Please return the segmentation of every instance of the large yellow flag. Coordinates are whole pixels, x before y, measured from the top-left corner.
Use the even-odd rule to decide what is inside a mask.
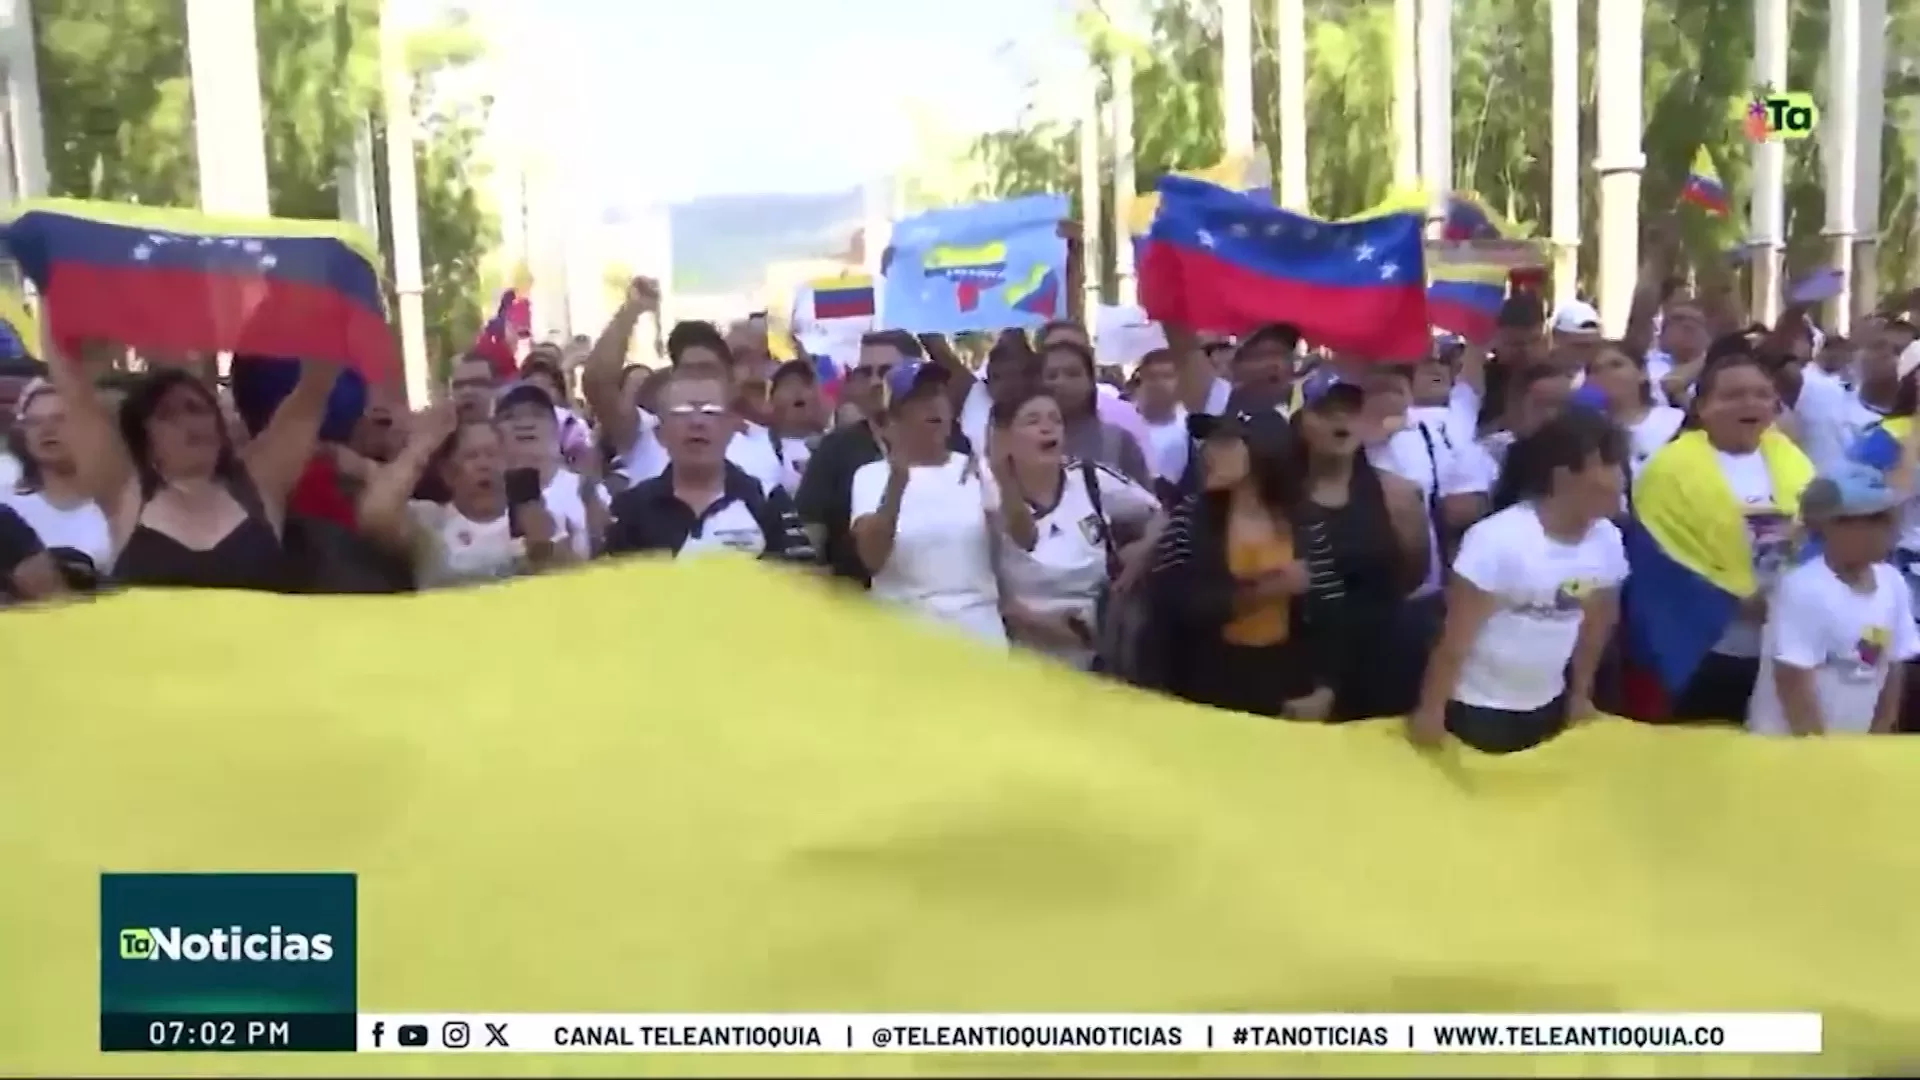
[[[0,740],[0,1062],[17,1075],[666,1075],[967,1073],[1085,1075],[1887,1074],[1920,1061],[1919,942],[1920,739],[1765,740],[1736,733],[1600,724],[1509,759],[1414,752],[1393,725],[1299,726],[1181,705],[959,641],[797,576],[720,560],[621,567],[405,599],[152,593],[0,618],[6,708]],[[1760,1010],[1822,1012],[1828,1052],[1818,1057],[1011,1056],[1007,1057],[604,1056],[98,1055],[101,871],[346,871],[358,874],[358,1008],[363,1012],[1038,1011],[1213,1012]]]

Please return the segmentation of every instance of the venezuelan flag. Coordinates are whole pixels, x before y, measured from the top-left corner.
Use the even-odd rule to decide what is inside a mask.
[[[1668,703],[1687,685],[1700,663],[1757,587],[1744,513],[1724,477],[1705,433],[1687,430],[1655,454],[1642,470],[1633,488],[1633,517],[1625,537],[1631,573],[1624,589],[1622,605],[1633,712],[1651,720],[1666,715]],[[1813,477],[1813,465],[1785,434],[1770,429],[1759,446],[1771,478],[1777,512],[1797,520],[1800,494]]]
[[[872,317],[876,312],[876,296],[873,280],[866,276],[821,279],[808,284],[813,298],[813,316],[815,320]]]
[[[1504,267],[1455,264],[1434,266],[1427,292],[1428,318],[1433,326],[1458,334],[1470,341],[1485,342],[1492,337],[1506,292],[1510,272]]]
[[[1238,154],[1227,157],[1210,167],[1177,171],[1172,175],[1200,181],[1231,190],[1244,192],[1264,204],[1272,204],[1271,191],[1264,175],[1269,171],[1263,156],[1258,154]],[[1158,211],[1160,195],[1157,191],[1137,192],[1129,207],[1128,225],[1130,235],[1137,238],[1145,238]],[[1136,264],[1140,251],[1139,244],[1136,240]]]
[[[1447,196],[1442,226],[1442,239],[1451,242],[1463,242],[1508,239],[1518,237],[1521,231],[1489,208],[1475,193],[1456,191]]]
[[[231,352],[325,360],[343,364],[376,381],[398,375],[398,346],[388,323],[378,252],[360,230],[340,222],[220,217],[190,211],[77,200],[29,200],[0,230],[0,238],[43,298],[50,328],[58,340],[99,339],[162,352]]]
[[[1300,215],[1197,180],[1169,176],[1160,182],[1160,210],[1149,235],[1139,273],[1141,305],[1156,319],[1226,332],[1244,332],[1270,322],[1292,322],[1313,343],[1380,360],[1406,360],[1426,355],[1431,346],[1426,304],[1422,215],[1412,205],[1386,204],[1366,217],[1334,221]]]
[[[1699,207],[1712,216],[1725,217],[1729,212],[1728,196],[1707,149],[1702,145],[1697,151],[1680,194],[1680,201]]]

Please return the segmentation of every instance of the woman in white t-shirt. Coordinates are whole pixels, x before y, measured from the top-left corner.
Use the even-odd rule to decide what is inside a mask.
[[[1598,393],[1609,417],[1628,434],[1630,476],[1636,476],[1646,461],[1677,434],[1685,420],[1684,410],[1656,403],[1645,357],[1617,341],[1604,341],[1586,365],[1586,385]]]
[[[993,534],[1002,528],[1021,546],[1032,547],[1034,522],[1011,484],[1004,487],[996,508],[991,483],[977,460],[947,449],[954,417],[944,372],[931,365],[905,362],[888,373],[888,404],[885,425],[876,430],[887,455],[856,470],[851,485],[851,531],[858,556],[872,575],[871,594],[1001,647],[1007,643],[993,561]]]
[[[1899,571],[1885,561],[1893,548],[1900,497],[1871,466],[1854,465],[1812,481],[1801,495],[1801,515],[1820,541],[1821,554],[1782,575],[1768,611],[1760,667],[1746,717],[1747,730],[1762,734],[1894,733],[1903,705],[1905,662],[1920,655],[1920,631],[1914,627],[1909,590]]]
[[[1571,410],[1513,444],[1493,504],[1502,508],[1467,530],[1447,592],[1447,615],[1441,638],[1428,663],[1420,704],[1409,720],[1410,735],[1418,742],[1434,745],[1447,733],[1484,752],[1505,753],[1527,749],[1551,738],[1569,722],[1591,717],[1595,675],[1618,614],[1618,589],[1628,574],[1622,535],[1610,519],[1618,510],[1623,488],[1626,448],[1620,430],[1604,417],[1586,410]]]
[[[1154,494],[1108,466],[1065,457],[1064,426],[1057,403],[1047,394],[1035,390],[1018,399],[1000,402],[993,408],[991,446],[1006,464],[992,472],[996,483],[1024,502],[1032,519],[1033,544],[1022,545],[1011,536],[1001,536],[996,558],[1003,616],[1012,642],[1087,669],[1094,660],[1100,603],[1111,579],[1151,551],[1159,503]],[[1116,547],[1110,529],[1117,522],[1142,537],[1124,551]],[[989,497],[996,505],[1004,490]]]
[[[82,486],[74,450],[67,436],[67,410],[57,391],[48,382],[36,381],[26,386],[19,400],[17,418],[7,441],[21,468],[14,485],[0,490],[0,503],[8,506],[35,531],[40,543],[61,569],[70,589],[91,589],[112,570],[113,543],[106,516]]]
[[[489,421],[458,423],[450,406],[440,405],[422,415],[400,455],[374,473],[360,494],[357,513],[362,533],[410,560],[417,587],[423,589],[496,580],[567,561],[572,552],[558,543],[551,515],[528,514],[517,531],[509,517],[504,480],[505,464],[500,435]],[[408,498],[428,471],[436,472],[452,496],[446,504]]]

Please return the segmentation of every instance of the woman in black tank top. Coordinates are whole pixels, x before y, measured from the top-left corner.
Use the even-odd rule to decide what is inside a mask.
[[[170,367],[148,372],[132,387],[115,418],[83,373],[71,363],[56,359],[49,370],[70,408],[69,428],[85,483],[107,515],[116,546],[114,579],[123,585],[280,591],[292,584],[281,537],[287,500],[313,453],[336,370],[307,362],[299,381],[264,430],[241,451],[236,451],[214,392],[189,370]]]
[[[1331,693],[1326,719],[1347,720],[1399,714],[1412,706],[1398,688],[1410,688],[1415,680],[1397,677],[1392,668],[1406,659],[1385,654],[1382,644],[1390,641],[1406,595],[1422,578],[1429,561],[1426,509],[1417,486],[1404,478],[1376,471],[1362,450],[1364,392],[1349,383],[1318,389],[1295,418],[1306,452],[1306,473],[1294,517],[1310,579],[1304,616],[1314,645],[1319,685]]]

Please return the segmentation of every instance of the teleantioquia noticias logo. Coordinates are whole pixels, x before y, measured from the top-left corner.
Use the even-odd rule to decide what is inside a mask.
[[[301,963],[330,961],[334,955],[332,935],[288,932],[278,925],[270,926],[265,932],[251,931],[237,925],[229,927],[216,927],[203,932],[190,932],[179,926],[122,928],[118,934],[120,959],[140,961]]]

